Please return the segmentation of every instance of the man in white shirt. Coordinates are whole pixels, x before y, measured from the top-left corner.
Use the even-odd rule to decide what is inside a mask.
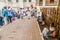
[[[52,32],[55,31],[54,24],[50,24],[50,28],[48,29]]]
[[[48,28],[45,27],[42,32],[42,34],[44,37],[48,37],[47,33],[49,32]]]

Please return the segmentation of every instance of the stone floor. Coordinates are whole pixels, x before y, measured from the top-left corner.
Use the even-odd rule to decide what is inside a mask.
[[[38,24],[36,20],[36,18],[32,18],[28,19],[26,16],[24,19],[19,19],[7,25],[0,28],[0,40],[43,40],[42,37],[41,32],[39,28]]]

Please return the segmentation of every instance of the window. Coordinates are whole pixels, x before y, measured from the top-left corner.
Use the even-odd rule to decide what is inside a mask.
[[[8,2],[11,2],[13,0],[8,0]]]
[[[50,0],[50,3],[54,3],[54,0]]]
[[[23,2],[27,2],[27,0],[23,0]]]
[[[19,0],[16,0],[16,2],[19,2]]]
[[[40,0],[41,3],[43,0]]]
[[[43,2],[43,0],[39,0],[39,5],[41,6]]]
[[[31,0],[28,1],[31,2]]]

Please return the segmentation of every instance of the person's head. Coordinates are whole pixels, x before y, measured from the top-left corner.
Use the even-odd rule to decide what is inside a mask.
[[[7,9],[6,5],[4,8],[5,9]]]
[[[51,23],[50,26],[54,27],[54,23]]]
[[[29,10],[29,7],[26,8]]]
[[[37,17],[40,18],[40,16]]]
[[[8,10],[10,7],[9,5]]]
[[[22,9],[21,7],[20,9]]]
[[[37,9],[36,6],[35,9]]]

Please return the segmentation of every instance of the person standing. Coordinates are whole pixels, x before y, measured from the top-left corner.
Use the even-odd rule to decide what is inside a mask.
[[[32,9],[32,15],[33,17],[37,17],[37,8],[36,7]]]
[[[10,14],[11,18],[11,21],[15,21],[17,19],[18,15],[13,8],[11,11],[11,16]]]
[[[8,22],[11,23],[12,21],[12,15],[13,17],[12,12],[11,8],[10,7],[8,10]]]
[[[29,20],[31,15],[30,13],[29,6],[26,11],[26,13],[28,17]]]
[[[3,16],[2,9],[0,9],[0,26],[3,26]]]
[[[19,12],[20,14],[20,18],[23,19],[23,8],[20,8]]]
[[[37,8],[35,7],[34,9],[35,17],[37,17]]]
[[[3,13],[4,17],[4,24],[7,25],[8,23],[8,12],[7,7],[4,7]]]

